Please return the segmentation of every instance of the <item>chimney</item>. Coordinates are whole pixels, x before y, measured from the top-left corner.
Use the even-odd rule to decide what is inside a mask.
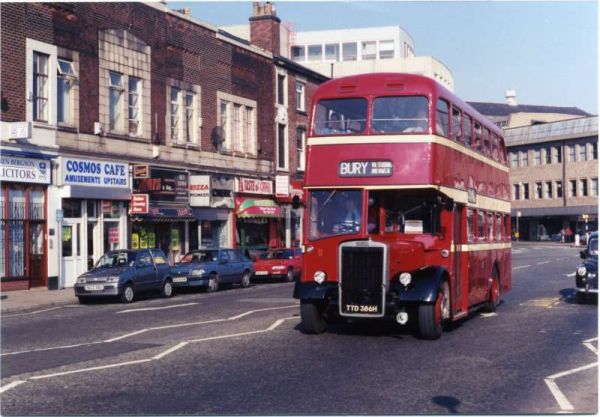
[[[510,106],[516,106],[518,105],[516,99],[516,91],[512,89],[509,89],[505,91],[506,104],[507,104]]]
[[[250,41],[253,45],[270,52],[276,55],[280,55],[280,19],[276,16],[275,7],[273,2],[253,2],[253,15],[249,18],[250,24]]]

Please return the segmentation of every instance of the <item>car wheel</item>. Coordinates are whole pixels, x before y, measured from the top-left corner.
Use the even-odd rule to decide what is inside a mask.
[[[491,286],[489,296],[484,308],[488,312],[495,312],[499,303],[500,295],[499,281],[498,273],[495,267],[492,273],[491,281],[492,279]]]
[[[218,274],[214,273],[212,273],[209,277],[207,292],[212,293],[218,291],[219,287],[219,281]]]
[[[250,283],[250,272],[245,270],[242,276],[241,281],[240,283],[243,288],[245,288],[249,287]]]
[[[432,304],[418,305],[418,323],[419,333],[422,338],[432,340],[437,339],[441,336],[443,329],[443,321],[449,318],[450,306],[449,290],[448,283],[444,281],[441,285],[434,303]]]
[[[322,314],[322,310],[321,306],[318,302],[306,300],[302,300],[300,308],[301,318],[301,324],[303,332],[307,334],[318,334],[323,333],[326,329],[327,324]]]
[[[133,302],[135,296],[135,292],[132,284],[127,284],[124,288],[121,294],[120,298],[122,303],[129,303]]]
[[[287,282],[293,282],[294,280],[294,273],[293,268],[290,267],[287,272],[286,279]]]
[[[91,300],[89,297],[83,296],[78,296],[78,300],[80,304],[89,304]]]
[[[163,284],[161,291],[161,296],[164,298],[168,298],[172,296],[173,294],[173,288],[172,283],[170,279],[166,279],[164,283]]]
[[[577,303],[582,304],[588,303],[587,302],[587,294],[584,292],[577,292],[576,295]]]

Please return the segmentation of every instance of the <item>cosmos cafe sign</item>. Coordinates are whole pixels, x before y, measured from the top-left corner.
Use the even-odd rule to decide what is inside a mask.
[[[60,163],[60,169],[62,185],[71,185],[122,188],[129,188],[129,165],[125,163],[93,160],[86,160],[71,158],[66,158],[62,157]]]
[[[2,155],[0,159],[1,160],[0,169],[0,181],[33,183],[40,184],[50,184],[51,180],[50,168],[51,164],[50,161],[38,159],[7,156]]]

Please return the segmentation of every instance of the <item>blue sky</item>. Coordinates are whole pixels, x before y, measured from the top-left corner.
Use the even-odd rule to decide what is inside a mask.
[[[598,112],[598,5],[596,1],[535,1],[403,2],[362,2],[356,1],[318,2],[275,1],[277,15],[284,21],[294,22],[296,31],[399,25],[413,37],[416,56],[435,56],[449,67],[454,77],[456,94],[465,100],[503,102],[505,89],[516,89],[518,104],[575,106],[594,114]],[[247,23],[252,11],[252,2],[221,2],[168,2],[170,8],[190,7],[193,16],[217,26],[235,25]]]

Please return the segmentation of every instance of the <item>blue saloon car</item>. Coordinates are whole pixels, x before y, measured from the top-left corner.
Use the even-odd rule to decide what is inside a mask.
[[[246,289],[250,284],[250,278],[253,272],[253,265],[252,261],[237,250],[219,248],[194,250],[188,253],[173,268],[173,285],[176,287],[200,287],[204,288],[209,292],[214,292],[218,290],[221,284],[239,284]]]
[[[78,277],[74,287],[75,294],[81,303],[85,303],[92,298],[112,296],[119,296],[122,302],[128,303],[132,302],[138,292],[151,291],[159,291],[163,297],[170,297],[173,292],[171,273],[171,268],[163,251],[159,249],[145,249],[141,250],[119,250],[109,252],[103,255],[94,268]]]
[[[590,236],[588,240],[586,249],[579,254],[584,261],[576,268],[576,281],[577,301],[581,303],[586,302],[589,294],[598,294],[598,232],[594,232]]]

